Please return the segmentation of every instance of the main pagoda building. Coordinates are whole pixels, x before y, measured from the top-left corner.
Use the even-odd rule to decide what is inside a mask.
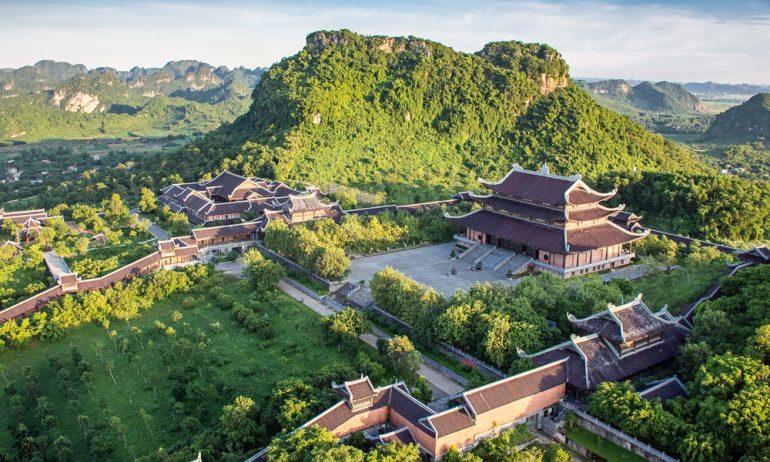
[[[531,257],[530,270],[550,272],[564,278],[615,268],[628,264],[634,256],[629,244],[646,236],[650,231],[635,232],[616,225],[610,218],[621,212],[625,206],[607,207],[601,204],[613,198],[617,191],[602,193],[592,189],[577,175],[568,177],[551,174],[546,164],[538,171],[527,170],[514,163],[513,169],[501,180],[497,182],[479,181],[493,193],[486,195],[477,195],[473,193],[463,193],[463,198],[475,201],[483,207],[461,216],[445,216],[465,232],[457,237],[458,243],[466,247],[482,244],[498,247]]]

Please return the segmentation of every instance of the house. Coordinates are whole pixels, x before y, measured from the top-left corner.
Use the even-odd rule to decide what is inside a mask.
[[[630,249],[630,244],[648,235],[649,231],[635,232],[636,226],[627,229],[609,219],[621,212],[624,206],[608,207],[601,204],[615,196],[616,191],[605,193],[595,191],[582,181],[580,175],[567,177],[551,174],[546,164],[538,171],[526,170],[515,164],[513,168],[502,180],[495,182],[480,180],[481,184],[491,190],[491,194],[462,193],[462,197],[480,204],[481,208],[460,216],[445,215],[447,219],[456,225],[461,233],[457,237],[458,245],[468,247],[479,244],[486,244],[506,249],[532,258],[532,269],[549,272],[564,278],[610,269],[629,264],[634,256]]]
[[[643,389],[638,392],[641,398],[652,401],[659,399],[664,402],[677,397],[681,396],[685,397],[689,395],[688,390],[675,374],[674,376],[664,379],[651,382]]]

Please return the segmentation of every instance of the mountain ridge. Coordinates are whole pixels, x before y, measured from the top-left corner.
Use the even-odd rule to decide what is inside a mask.
[[[362,36],[345,30],[310,33],[305,48],[271,67],[253,91],[250,111],[191,145],[176,165],[194,157],[198,175],[226,168],[247,174],[327,184],[334,182],[370,188],[382,185],[419,199],[425,190],[440,188],[453,191],[476,186],[476,176],[491,178],[505,174],[513,161],[532,168],[546,159],[558,173],[582,173],[589,176],[612,169],[684,170],[702,168],[685,149],[648,132],[626,118],[603,109],[570,81],[567,64],[558,52],[547,45],[516,42],[492,42],[476,53],[462,53],[438,43],[413,37]]]

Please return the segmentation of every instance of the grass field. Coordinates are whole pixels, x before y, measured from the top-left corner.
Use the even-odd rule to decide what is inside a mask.
[[[40,427],[34,402],[26,397],[23,368],[30,365],[40,378],[40,393],[49,399],[56,421],[55,430],[71,440],[76,460],[84,460],[90,452],[76,416],[87,415],[91,426],[117,416],[126,427],[126,448],[120,435],[109,427],[115,452],[99,460],[130,460],[163,447],[168,449],[187,435],[175,424],[174,399],[168,372],[170,367],[184,371],[190,381],[187,389],[195,392],[185,400],[185,406],[199,417],[204,426],[214,425],[223,407],[239,395],[250,396],[259,405],[263,403],[277,381],[290,377],[305,377],[322,366],[340,364],[352,364],[352,358],[323,342],[318,315],[279,292],[275,301],[276,310],[266,310],[275,335],[269,340],[261,339],[241,326],[230,313],[215,307],[205,294],[178,294],[159,302],[140,317],[131,321],[131,325],[142,330],[140,337],[133,336],[124,322],[114,321],[110,327],[119,333],[115,345],[101,326],[90,325],[70,331],[63,339],[49,343],[35,341],[22,350],[9,350],[0,355],[7,379],[16,383],[20,395],[25,397],[27,426]],[[168,367],[162,361],[172,341],[166,333],[153,326],[159,320],[176,331],[175,340],[192,339],[190,354],[174,358]],[[13,440],[7,426],[16,424],[8,398],[4,395],[0,402],[0,450],[11,451]],[[91,397],[75,372],[71,350],[75,346],[92,366],[94,376]],[[66,403],[72,397],[63,392],[64,387],[50,365],[48,358],[57,358],[70,375],[72,385],[77,391],[75,405]],[[221,287],[239,301],[246,304],[251,295],[233,279],[227,277]],[[171,319],[173,311],[179,311],[183,318],[177,322]],[[149,423],[141,418],[141,409],[152,417]],[[128,339],[128,352],[122,353],[123,338]],[[113,364],[114,384],[107,369],[109,363]],[[101,347],[101,358],[95,352]],[[128,361],[133,354],[137,359]]]
[[[571,428],[566,430],[566,436],[590,451],[610,462],[645,462],[645,459],[618,446],[603,438],[580,427]]]
[[[633,281],[634,293],[642,293],[646,304],[654,311],[666,304],[670,305],[668,310],[673,314],[678,314],[684,306],[696,300],[703,295],[710,286],[730,270],[724,263],[707,264],[686,266],[666,272],[661,272]]]

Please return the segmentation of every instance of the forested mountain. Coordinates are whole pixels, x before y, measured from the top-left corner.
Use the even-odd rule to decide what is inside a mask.
[[[333,181],[368,188],[383,185],[390,191],[411,191],[397,196],[405,200],[477,186],[476,177],[498,178],[506,173],[514,161],[532,168],[547,160],[556,171],[594,176],[609,170],[693,171],[703,169],[685,149],[648,132],[626,118],[602,108],[569,80],[568,67],[558,52],[546,45],[511,42],[491,43],[475,54],[461,53],[440,44],[413,37],[367,37],[346,31],[310,33],[305,49],[271,67],[254,90],[252,106],[246,114],[195,143],[175,165],[186,164],[197,175],[224,167],[249,174],[310,181],[323,185]]]
[[[256,69],[216,67],[196,61],[173,61],[160,68],[134,68],[129,71],[120,71],[110,68],[100,68],[89,70],[84,66],[50,61],[41,61],[32,66],[0,71],[0,139],[30,141],[54,138],[72,139],[94,137],[116,137],[206,131],[217,127],[224,121],[230,121],[245,111],[248,106],[248,96],[263,70]]]
[[[708,129],[705,138],[712,141],[723,142],[750,141],[764,141],[766,145],[770,146],[770,93],[761,93],[754,96],[742,104],[732,108],[718,115]]]
[[[709,110],[698,97],[688,92],[682,85],[665,81],[654,83],[645,81],[633,86],[624,80],[607,80],[589,83],[581,82],[581,86],[586,89],[601,103],[606,103],[605,99],[611,100],[616,104],[604,104],[609,107],[620,112],[632,114],[639,111],[664,113],[678,115],[708,114]]]

